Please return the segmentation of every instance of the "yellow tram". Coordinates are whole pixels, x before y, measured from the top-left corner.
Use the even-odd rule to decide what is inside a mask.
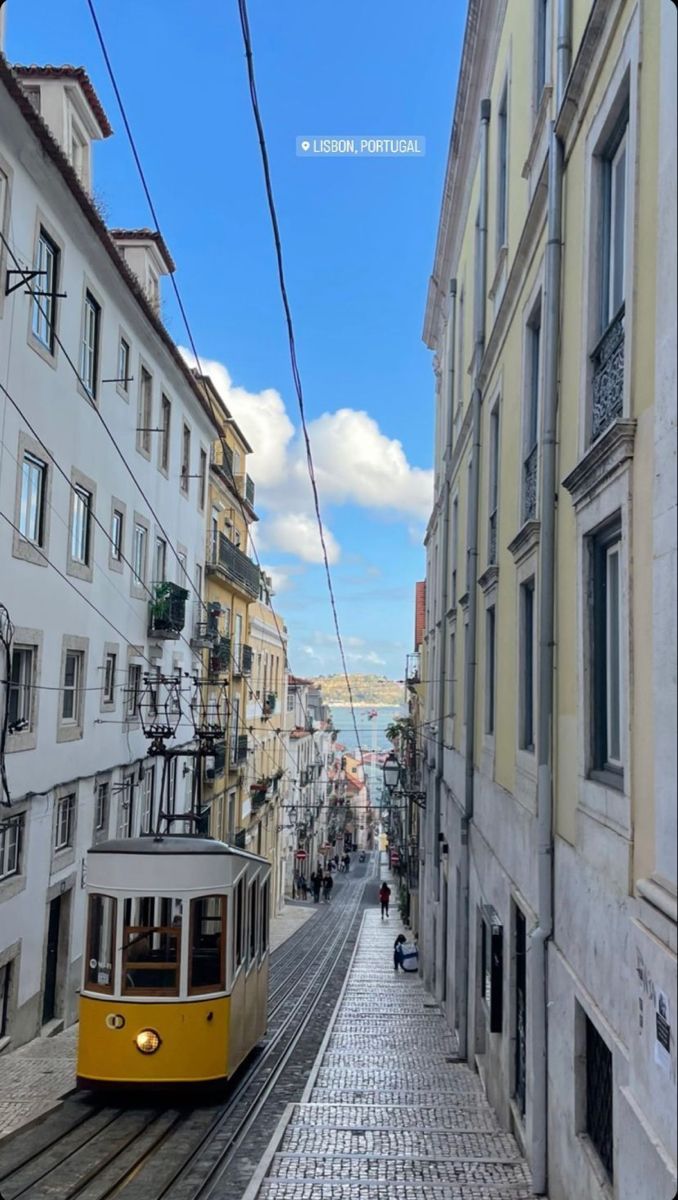
[[[88,915],[81,995],[77,1069],[79,1087],[193,1084],[228,1080],[266,1032],[268,991],[270,863],[262,858],[209,838],[169,834],[108,841],[91,848],[87,862]]]

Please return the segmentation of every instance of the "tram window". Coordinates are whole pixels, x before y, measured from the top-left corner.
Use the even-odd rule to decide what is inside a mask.
[[[89,904],[89,923],[87,947],[87,960],[85,978],[85,989],[109,993],[113,991],[114,973],[114,947],[116,916],[116,900],[108,895],[91,894]]]
[[[179,991],[179,972],[182,908],[181,901],[163,897],[134,897],[124,901],[122,993],[176,995]]]
[[[257,949],[257,928],[256,919],[257,911],[256,907],[257,893],[256,882],[250,885],[248,901],[249,915],[249,950],[248,965],[250,965],[255,961]]]
[[[235,891],[235,934],[234,941],[235,963],[235,971],[239,968],[243,961],[244,953],[244,877],[238,881]]]
[[[262,885],[260,901],[260,920],[261,924],[260,943],[260,951],[262,958],[268,948],[269,916],[269,879]]]
[[[219,991],[225,989],[225,964],[226,896],[214,895],[193,899],[191,906],[191,940],[189,989],[191,993],[206,991]]]

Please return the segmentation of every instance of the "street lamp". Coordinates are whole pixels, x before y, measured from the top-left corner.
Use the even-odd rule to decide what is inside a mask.
[[[384,762],[383,769],[384,786],[389,793],[393,792],[397,788],[401,778],[401,766],[395,754],[390,753]]]

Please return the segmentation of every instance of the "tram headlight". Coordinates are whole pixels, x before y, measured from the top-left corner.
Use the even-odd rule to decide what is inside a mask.
[[[157,1051],[161,1043],[161,1039],[157,1032],[151,1029],[145,1029],[136,1034],[135,1043],[139,1051],[144,1054],[152,1054]]]

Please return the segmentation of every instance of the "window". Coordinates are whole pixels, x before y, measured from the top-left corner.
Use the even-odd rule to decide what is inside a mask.
[[[37,340],[52,354],[54,350],[57,315],[57,296],[60,250],[42,227],[38,241],[35,269],[39,273],[30,284],[31,288],[35,294],[33,300],[32,331]]]
[[[123,903],[122,992],[127,995],[177,995],[179,990],[179,973],[182,920],[182,901],[151,896],[125,899]]]
[[[625,239],[627,184],[627,148],[628,114],[626,110],[603,159],[603,260],[601,331],[605,331],[619,312],[625,297]]]
[[[486,717],[485,730],[487,734],[493,735],[495,731],[495,698],[496,648],[496,608],[492,606],[486,610]]]
[[[150,455],[151,446],[152,406],[152,377],[146,369],[142,366],[139,393],[137,443],[137,448],[146,455]]]
[[[183,425],[182,436],[182,446],[181,477],[180,484],[182,492],[187,495],[189,490],[190,456],[190,430],[187,425]]]
[[[592,617],[592,644],[591,648],[593,693],[592,698],[592,767],[594,775],[602,773],[602,781],[621,788],[623,782],[622,755],[621,650],[621,574],[620,570],[621,522],[617,519],[591,539],[593,612]]]
[[[451,574],[450,608],[456,609],[457,604],[457,576],[458,542],[459,506],[457,497],[453,500],[452,517]]]
[[[8,1036],[9,1026],[9,1012],[11,989],[11,984],[13,964],[11,960],[0,967],[0,1039]]]
[[[585,1056],[586,1062],[586,1131],[611,1181],[613,1178],[613,1067],[612,1054],[589,1018],[584,1015],[586,1036]]]
[[[104,673],[103,702],[107,704],[115,704],[115,699],[116,671],[117,657],[115,652],[107,652],[105,656]]]
[[[124,522],[123,513],[119,510],[114,508],[112,513],[111,526],[111,557],[117,562],[122,561],[123,532]]]
[[[82,486],[77,484],[73,486],[71,509],[71,560],[82,565],[89,565],[90,557],[92,494]]]
[[[456,391],[457,395],[456,416],[460,415],[463,409],[464,403],[466,365],[464,359],[465,315],[465,290],[463,282],[459,294],[458,307],[458,359],[456,377]]]
[[[499,408],[497,403],[492,410],[490,416],[489,474],[488,483],[488,548],[487,559],[488,565],[496,564],[497,560],[498,487],[499,453]]]
[[[205,504],[206,483],[207,473],[207,455],[205,449],[200,449],[199,464],[199,507],[201,511],[204,510]]]
[[[535,0],[536,7],[535,14],[535,109],[539,108],[544,88],[550,81],[550,0]]]
[[[238,761],[238,744],[240,716],[240,697],[234,697],[231,701],[231,762],[234,766]]]
[[[534,616],[535,582],[532,578],[520,585],[520,611],[521,629],[520,638],[521,652],[520,677],[522,696],[520,727],[520,748],[530,751],[534,751],[534,678],[535,660],[534,645],[535,629]]]
[[[195,586],[196,596],[199,601],[202,597],[202,566],[198,563],[195,568]]]
[[[145,766],[143,777],[141,796],[140,832],[143,834],[152,832],[153,828],[153,808],[155,771],[153,766]]]
[[[449,673],[448,678],[448,692],[447,717],[454,717],[456,710],[456,634],[451,632],[449,643],[449,652],[450,656],[448,668]]]
[[[526,404],[524,428],[524,436],[522,518],[524,522],[536,518],[538,443],[540,396],[541,322],[541,299],[532,314],[526,330]]]
[[[81,651],[66,650],[62,694],[61,719],[64,724],[79,724],[82,706],[84,655]]]
[[[254,883],[249,886],[248,907],[248,967],[251,967],[256,959],[257,951],[257,891],[256,884]]]
[[[243,619],[241,614],[235,615],[234,631],[233,654],[233,660],[236,671],[240,671],[241,663],[242,635],[243,631]]]
[[[160,451],[160,467],[165,472],[169,472],[170,449],[171,409],[171,403],[167,396],[163,394],[161,400],[161,428]]]
[[[106,895],[92,894],[89,899],[89,907],[87,953],[84,984],[85,989],[109,994],[113,993],[115,952],[115,937],[117,904],[114,898]]]
[[[127,715],[128,719],[137,719],[138,713],[141,685],[141,676],[142,670],[141,665],[132,663],[128,668],[127,705]]]
[[[54,844],[54,850],[59,851],[72,846],[73,842],[75,810],[75,794],[70,794],[60,798],[57,802],[56,809]]]
[[[22,537],[40,547],[44,544],[44,522],[45,490],[47,475],[47,464],[29,453],[24,453],[22,466],[18,528]]]
[[[133,775],[128,775],[124,777],[120,793],[120,800],[118,814],[118,838],[122,839],[133,836],[134,831],[134,798],[135,784]]]
[[[24,816],[20,814],[0,821],[0,880],[20,873]]]
[[[124,337],[120,337],[118,349],[118,353],[117,380],[119,388],[125,393],[129,393],[129,383],[131,382],[130,369],[130,345]]]
[[[503,926],[494,908],[488,905],[481,908],[481,957],[480,994],[488,1009],[490,1033],[501,1033],[503,1028]]]
[[[227,901],[224,895],[214,895],[194,899],[191,903],[191,925],[189,981],[189,993],[213,992],[225,990],[225,932],[227,928]]]
[[[84,303],[83,326],[80,362],[80,376],[85,389],[93,399],[97,393],[97,382],[99,347],[101,308],[91,293],[86,290]]]
[[[108,820],[110,796],[110,786],[108,781],[102,781],[97,784],[96,793],[94,830],[98,833],[102,833],[106,831],[108,827]]]
[[[9,733],[30,731],[32,724],[33,693],[32,688],[33,683],[37,648],[32,646],[15,645],[12,651],[8,700],[8,715]]]
[[[269,915],[270,893],[270,883],[267,879],[262,886],[260,897],[260,952],[262,959],[268,949],[269,941]]]
[[[144,525],[136,522],[134,528],[133,551],[133,571],[136,579],[140,585],[145,585],[146,567],[146,559],[147,531]]]
[[[163,582],[166,577],[166,554],[167,546],[165,540],[160,537],[156,537],[154,572],[154,582]]]
[[[237,970],[243,962],[244,952],[244,923],[245,919],[244,904],[245,900],[244,893],[244,888],[245,882],[242,876],[238,882],[235,889],[235,930],[234,943],[235,969]]]
[[[508,83],[506,83],[503,90],[498,109],[497,181],[497,188],[496,239],[498,252],[506,244],[507,238],[508,177],[507,172],[508,140]]]

